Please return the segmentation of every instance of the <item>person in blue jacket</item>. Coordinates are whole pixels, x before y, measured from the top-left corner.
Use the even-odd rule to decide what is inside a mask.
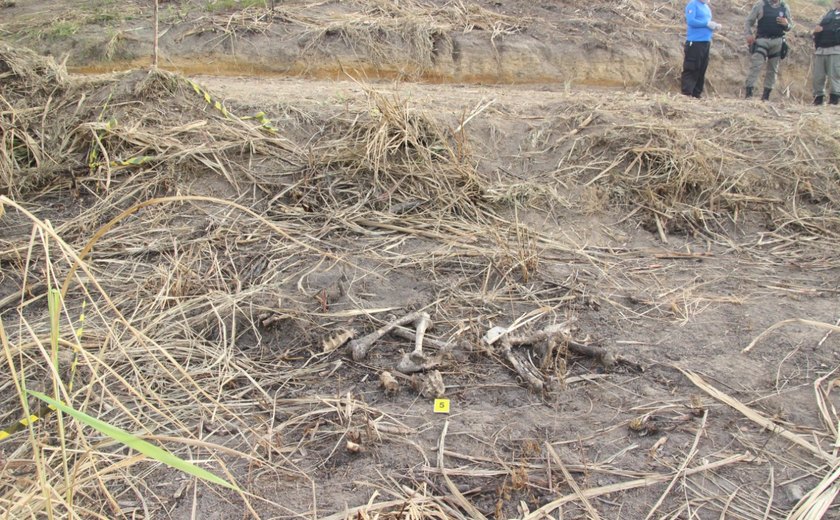
[[[687,32],[684,50],[684,60],[681,78],[681,92],[685,95],[700,98],[704,88],[706,71],[708,66],[710,49],[713,33],[721,29],[721,25],[713,21],[709,0],[690,0],[685,9],[685,16],[687,27]]]

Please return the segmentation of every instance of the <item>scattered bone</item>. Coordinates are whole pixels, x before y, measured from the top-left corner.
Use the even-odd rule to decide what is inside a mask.
[[[399,392],[400,386],[398,382],[391,373],[387,371],[383,371],[379,376],[380,385],[383,389],[386,395],[394,395]]]
[[[411,428],[381,422],[381,418],[374,420],[368,419],[367,428],[378,434],[410,435],[418,433],[417,431]]]
[[[569,338],[571,333],[571,328],[568,322],[551,325],[540,331],[531,334],[515,336],[508,335],[501,338],[502,343],[508,343],[512,346],[517,346],[527,344],[534,345],[546,340],[550,337],[559,335],[562,338]]]
[[[549,364],[549,358],[553,357],[557,344],[568,341],[571,331],[569,322],[564,322],[559,324],[551,325],[540,331],[531,334],[514,336],[504,334],[503,330],[492,334],[488,333],[493,342],[498,341],[501,345],[503,354],[514,369],[533,391],[542,392],[549,382],[530,359],[526,360],[521,359],[512,352],[512,346],[531,345],[539,347],[542,358],[541,365],[545,366]],[[565,373],[560,375],[565,378]],[[489,340],[487,344],[493,344]]]
[[[447,351],[451,349],[451,345],[427,336],[423,336],[423,346],[427,348],[431,347],[443,351]],[[394,328],[391,332],[394,335],[415,342],[416,336],[415,332],[407,328],[400,326]]]
[[[519,360],[516,355],[512,352],[509,342],[503,342],[504,354],[509,363],[513,366],[515,371],[523,378],[531,389],[538,392],[542,391],[544,387],[544,381],[534,365],[529,362],[526,363]]]
[[[406,374],[415,374],[418,372],[425,372],[441,365],[441,356],[437,356],[426,358],[424,357],[422,361],[418,361],[411,357],[411,353],[404,354],[397,366],[397,371]]]
[[[646,415],[635,418],[629,421],[628,425],[629,429],[637,433],[641,436],[645,436],[657,434],[667,431],[671,431],[682,425],[695,419],[696,416],[689,414],[682,414],[674,416]]]
[[[560,378],[565,378],[566,372],[566,355],[568,351],[566,343],[559,340],[556,336],[550,336],[546,342],[546,346],[542,355],[542,360],[540,364],[540,369],[547,372],[553,369]]]
[[[268,328],[276,323],[289,318],[289,316],[285,314],[276,313],[270,314],[264,314],[259,316],[261,324],[264,328]]]
[[[422,313],[415,323],[416,332],[415,335],[415,347],[413,351],[403,355],[397,367],[397,371],[408,374],[419,372],[431,369],[439,364],[439,359],[434,359],[430,358],[422,352],[425,332],[431,323],[430,316],[426,313]]]
[[[548,326],[541,331],[528,335],[502,337],[502,342],[509,342],[511,346],[526,345],[524,344],[534,345],[553,340],[565,342],[571,352],[596,359],[608,370],[613,369],[617,363],[624,363],[643,371],[643,367],[635,362],[613,354],[604,348],[576,341],[571,338],[571,330],[568,322]]]
[[[445,392],[445,386],[440,372],[436,370],[433,371],[428,374],[428,384],[431,391],[431,396],[436,398],[440,398],[444,396]]]
[[[577,354],[597,359],[604,367],[608,371],[612,370],[620,359],[601,347],[579,343],[569,339],[567,343],[569,350]]]
[[[660,449],[663,447],[668,440],[668,436],[661,436],[657,441],[649,450],[649,458],[656,458],[659,454]]]
[[[358,333],[352,329],[342,329],[324,340],[322,345],[323,349],[323,353],[328,353],[333,351],[345,344],[348,341],[354,338]]]
[[[415,320],[415,327],[416,331],[415,346],[414,350],[409,354],[412,360],[416,362],[420,362],[425,361],[425,356],[422,351],[423,343],[423,338],[426,330],[431,323],[430,317],[427,313],[423,312],[417,320]]]
[[[433,369],[441,364],[440,356],[430,357],[423,356],[422,358],[413,357],[411,353],[405,353],[402,357],[396,368],[397,371],[404,374],[412,374],[420,372],[424,372]]]
[[[508,328],[497,326],[488,330],[483,337],[482,340],[486,345],[492,345],[500,338],[508,332]]]
[[[422,374],[416,374],[412,376],[411,381],[412,387],[422,396],[426,398],[442,398],[445,394],[445,386],[443,382],[442,376],[439,371],[434,370],[424,375]]]
[[[353,453],[360,453],[366,451],[365,447],[363,445],[363,439],[364,433],[359,430],[351,430],[346,433],[346,442],[345,447],[348,452]]]
[[[424,314],[421,310],[406,315],[401,318],[397,319],[375,331],[361,338],[350,341],[348,346],[354,361],[359,361],[365,358],[375,342],[398,326],[414,322]]]
[[[578,342],[570,339],[565,340],[569,350],[576,354],[593,358],[597,360],[604,366],[605,370],[610,371],[615,368],[616,365],[621,364],[626,365],[639,372],[645,372],[645,367],[636,361],[619,355],[614,355],[605,348]]]
[[[503,354],[516,372],[527,384],[530,388],[536,391],[543,391],[552,378],[544,375],[543,371],[557,364],[555,360],[560,348],[565,348],[576,354],[593,358],[599,361],[608,371],[613,369],[617,363],[625,363],[641,371],[644,369],[637,363],[612,354],[604,348],[579,342],[572,339],[570,321],[548,326],[540,331],[529,334],[515,335],[505,334],[506,329],[499,327],[495,327],[486,334],[484,340],[488,346],[496,342],[501,345]],[[513,346],[529,345],[533,347],[532,353],[541,356],[540,369],[529,359],[523,359],[512,351]],[[562,388],[564,374],[554,374]],[[564,370],[562,365],[559,370]]]
[[[422,343],[425,348],[429,348],[438,349],[439,355],[435,356],[427,356],[425,361],[416,361],[408,354],[404,355],[395,369],[401,373],[408,374],[425,371],[438,367],[442,363],[443,355],[451,353],[453,346],[442,341],[424,335],[422,338]],[[416,342],[417,334],[413,331],[407,328],[399,326],[394,328],[391,332],[394,336]]]

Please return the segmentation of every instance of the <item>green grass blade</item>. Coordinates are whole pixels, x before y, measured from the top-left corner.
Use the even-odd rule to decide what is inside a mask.
[[[86,414],[47,396],[39,392],[27,390],[27,393],[53,406],[84,424],[93,428],[119,442],[151,458],[174,468],[209,482],[214,483],[239,492],[239,488],[229,483],[225,480],[203,469],[125,431]]]

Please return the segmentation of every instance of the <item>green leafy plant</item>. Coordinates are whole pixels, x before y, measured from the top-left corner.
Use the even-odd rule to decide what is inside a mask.
[[[56,398],[52,398],[42,393],[32,390],[24,389],[26,393],[43,401],[53,410],[59,410],[69,415],[86,426],[92,427],[101,433],[157,461],[201,479],[234,490],[239,490],[234,485],[206,470],[192,464],[161,448],[139,438],[117,427],[100,420],[59,401],[59,388],[56,381],[55,390]],[[51,346],[51,359],[57,374],[59,369],[58,362],[58,354],[60,329],[59,325],[62,306],[61,290],[51,288],[48,294],[48,310],[50,318]],[[59,413],[60,437],[62,441],[62,449],[66,449],[64,442],[65,437],[63,421]],[[65,466],[65,473],[70,473]]]
[[[178,457],[167,451],[127,432],[58,401],[42,393],[31,390],[26,390],[27,394],[35,397],[69,415],[83,424],[95,429],[101,433],[157,461],[201,479],[239,492],[239,488],[214,474]]]

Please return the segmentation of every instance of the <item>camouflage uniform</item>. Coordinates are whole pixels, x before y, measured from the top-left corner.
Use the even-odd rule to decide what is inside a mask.
[[[819,24],[821,31],[814,33],[815,45],[815,52],[813,68],[813,88],[815,105],[820,105],[824,103],[826,79],[829,79],[829,104],[840,104],[840,0],[836,0],[837,8],[830,11],[823,17]]]
[[[752,37],[754,28],[756,26],[755,43],[751,46],[750,67],[746,82],[747,98],[751,96],[762,67],[766,62],[767,66],[764,81],[764,90],[763,99],[768,99],[770,92],[774,88],[782,55],[782,50],[785,43],[784,34],[793,28],[793,22],[790,11],[786,3],[780,0],[760,0],[753,7],[746,20],[745,29],[747,37]],[[784,26],[775,21],[781,17],[787,19],[788,25]]]

